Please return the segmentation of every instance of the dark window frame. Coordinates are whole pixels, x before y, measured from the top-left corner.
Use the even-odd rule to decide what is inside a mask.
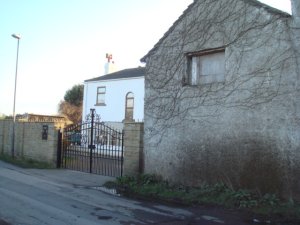
[[[134,111],[134,96],[133,92],[129,92],[126,94],[125,103],[125,120],[130,121],[134,121],[133,117]],[[131,99],[132,101],[132,106],[128,106],[128,104]],[[131,95],[133,96],[130,96]]]
[[[186,53],[187,63],[186,70],[186,74],[187,74],[183,79],[183,85],[195,86],[204,85],[215,83],[221,83],[225,82],[225,47],[220,47],[218,48],[208,49],[200,51]],[[199,74],[200,68],[197,69],[197,77],[193,76],[192,72],[193,62],[193,58],[197,58],[202,56],[206,56],[216,54],[218,53],[224,53],[224,71],[223,78],[221,81],[203,82],[205,83],[200,82],[200,76]],[[193,81],[193,77],[195,80],[197,81]]]
[[[106,106],[105,101],[106,90],[106,86],[100,86],[98,87],[97,88],[97,93],[96,102],[95,106]],[[104,88],[104,91],[100,91],[100,90]],[[100,98],[100,96],[103,96],[103,98]],[[103,100],[102,102],[98,102],[101,100]]]

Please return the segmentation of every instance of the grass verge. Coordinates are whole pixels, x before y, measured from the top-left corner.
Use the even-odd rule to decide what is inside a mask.
[[[271,218],[278,218],[287,221],[297,221],[297,224],[300,223],[300,204],[293,201],[284,201],[280,199],[274,194],[270,194],[260,195],[257,193],[241,189],[236,191],[229,188],[224,184],[220,183],[213,185],[203,185],[200,187],[195,188],[178,185],[171,185],[167,182],[154,175],[146,175],[148,174],[135,177],[126,176],[117,178],[115,182],[109,182],[104,185],[108,188],[115,188],[119,193],[128,197],[141,198],[145,200],[169,202],[170,203],[178,203],[188,205],[214,205],[232,209],[244,209],[256,215]]]
[[[13,158],[9,155],[5,154],[0,154],[0,160],[23,168],[28,168],[45,169],[52,169],[55,167],[49,163],[45,162],[43,162],[27,158],[21,157],[22,158],[18,157]]]

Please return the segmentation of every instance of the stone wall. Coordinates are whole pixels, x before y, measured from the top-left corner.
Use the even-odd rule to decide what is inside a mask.
[[[27,158],[49,163],[55,166],[57,162],[58,131],[54,123],[36,122],[17,122],[15,128],[15,156]],[[124,175],[136,175],[143,172],[143,146],[144,124],[132,122],[124,124],[124,162],[123,167]],[[0,154],[5,154],[12,155],[12,140],[13,120],[0,120]],[[48,125],[48,135],[47,140],[42,140],[42,130],[44,125]]]
[[[56,164],[57,147],[58,137],[58,131],[54,123],[36,122],[16,122],[15,131],[15,156],[33,159],[38,161],[47,162],[54,165]],[[9,120],[0,120],[0,153],[4,154],[3,153],[11,155],[12,153],[12,139],[13,121]],[[48,125],[48,133],[47,140],[42,140],[42,131],[44,125]]]
[[[131,122],[133,123],[125,123],[124,126],[124,168],[123,166],[124,175],[134,176],[138,174],[143,172],[143,160],[144,162],[143,153],[143,144],[144,124],[142,123],[137,123]]]
[[[300,123],[299,60],[299,52],[294,48],[300,44],[291,31],[291,16],[261,4],[257,1],[231,0],[195,0],[185,13],[164,36],[146,58],[145,93],[145,172],[159,174],[169,181],[195,186],[205,183],[223,182],[234,188],[248,188],[262,193],[273,192],[288,198],[300,198]],[[224,47],[225,55],[225,81],[207,84],[187,85],[187,74],[188,54]],[[294,29],[294,33],[300,30]]]

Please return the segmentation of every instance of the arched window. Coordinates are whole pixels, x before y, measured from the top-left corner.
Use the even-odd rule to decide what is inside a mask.
[[[125,121],[133,121],[133,117],[134,103],[134,94],[132,92],[128,92],[130,93],[127,93],[126,97],[125,110]]]

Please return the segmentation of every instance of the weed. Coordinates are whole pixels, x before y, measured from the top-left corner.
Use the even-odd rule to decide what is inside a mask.
[[[233,195],[234,200],[235,198],[236,204],[239,208],[252,208],[258,206],[258,201],[254,195],[254,194],[247,190],[244,190],[243,189],[236,191]]]
[[[260,200],[260,204],[266,206],[274,207],[278,206],[280,201],[275,194],[270,194],[268,193],[264,195]]]
[[[6,154],[0,154],[0,160],[10,163],[23,168],[29,168],[46,169],[51,169],[55,167],[51,164],[46,162],[43,162],[35,160],[28,158],[23,158],[25,157],[16,158],[18,157],[13,158],[10,156]]]

